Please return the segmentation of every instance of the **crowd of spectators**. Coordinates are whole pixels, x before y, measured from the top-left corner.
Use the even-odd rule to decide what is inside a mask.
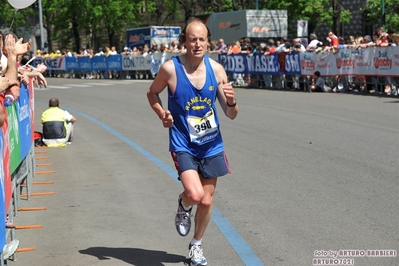
[[[286,37],[278,39],[271,39],[259,42],[251,42],[251,38],[243,38],[227,44],[222,38],[212,41],[208,47],[208,53],[224,53],[228,55],[233,54],[245,53],[249,54],[262,53],[266,56],[276,52],[282,52],[289,53],[296,51],[311,53],[325,53],[329,52],[336,53],[341,49],[354,48],[358,51],[369,47],[392,46],[399,46],[399,34],[390,30],[386,31],[382,28],[378,28],[372,36],[368,35],[362,36],[349,36],[346,38],[337,35],[331,31],[324,37],[318,37],[315,33],[311,33],[309,37],[309,42],[304,42],[302,38],[294,38],[290,40]],[[375,77],[345,77],[345,81],[339,77],[325,79],[327,84],[329,84],[334,92],[351,91],[384,92],[388,94],[392,93],[399,84],[395,78],[391,77],[387,77],[383,79]],[[277,89],[306,90],[305,85],[312,83],[312,77],[309,82],[305,77],[295,76],[290,77],[275,75],[246,75],[239,73],[233,73],[229,78],[233,81],[235,86],[242,86],[250,83],[259,87],[272,88]],[[144,56],[150,54],[167,52],[170,53],[185,53],[185,48],[175,40],[170,43],[163,43],[159,45],[155,43],[136,47],[124,47],[120,54],[127,55],[140,55]],[[39,49],[35,57],[54,58],[61,56],[106,56],[118,54],[116,47],[103,46],[105,48],[100,47],[97,51],[83,47],[80,51],[71,53],[68,49],[59,50],[49,53],[42,53]],[[124,73],[115,72],[111,73],[97,72],[78,74],[82,78],[120,78],[124,79],[137,78],[150,78],[154,75],[149,71],[124,71]],[[61,71],[54,71],[48,70],[48,76],[57,76],[66,75]],[[75,76],[75,74],[68,72],[66,76]],[[343,82],[347,85],[340,86]]]

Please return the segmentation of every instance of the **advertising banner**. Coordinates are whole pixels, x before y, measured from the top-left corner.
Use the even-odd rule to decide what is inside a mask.
[[[151,67],[151,56],[147,54],[148,55],[143,56],[137,55],[122,55],[122,62],[123,62],[122,66],[123,70],[129,71],[136,70],[149,70]]]
[[[316,70],[320,71],[322,76],[329,75],[362,75],[385,76],[399,76],[399,47],[395,46],[387,47],[373,47],[357,49],[352,48],[346,49],[341,49],[336,53],[328,52],[322,53],[304,52],[276,53],[266,56],[261,53],[257,53],[253,55],[248,53],[227,55],[227,54],[211,53],[207,55],[223,65],[228,73],[266,74],[275,75],[287,74],[288,75],[312,75]],[[153,74],[157,73],[161,65],[172,57],[180,54],[163,52],[165,53],[160,53],[148,54],[144,56],[138,55],[115,55],[107,57],[103,56],[96,56],[90,59],[89,57],[64,57],[56,62],[55,65],[66,66],[66,70],[83,71],[133,71],[150,70]],[[35,62],[40,62],[40,60],[35,60]],[[60,67],[56,70],[62,70]]]
[[[102,71],[107,70],[107,66],[106,57],[104,56],[95,56],[90,59],[91,65],[93,71]]]
[[[3,158],[4,188],[5,204],[5,208],[6,212],[8,210],[12,195],[11,176],[10,162],[10,158],[9,141],[8,142],[9,136],[8,128],[9,120],[9,116],[7,115],[8,109],[9,107],[5,109],[6,111],[6,118],[4,123],[2,127],[1,128],[3,139],[3,144],[2,148],[3,152]],[[3,104],[2,101],[1,104]]]
[[[122,56],[120,55],[111,55],[107,57],[106,56],[107,69],[111,71],[121,71],[122,69]]]
[[[6,212],[5,205],[6,207],[5,200],[5,182],[4,169],[3,164],[0,163],[0,218],[2,221],[6,221]],[[1,225],[0,230],[0,247],[2,251],[6,243],[6,227]],[[0,129],[0,158],[1,162],[3,162],[3,158],[4,150],[3,152],[4,146],[4,137],[2,132]]]
[[[50,58],[46,58],[42,59],[42,63],[43,63],[47,66],[48,70],[66,70],[66,66],[65,59],[67,57],[60,56],[62,57],[57,57],[52,59]],[[40,61],[39,59],[35,59],[35,63],[41,62]]]
[[[19,128],[18,115],[16,109],[16,104],[12,104],[12,105],[6,108],[7,109],[8,117],[8,140],[9,144],[10,160],[10,168],[12,174],[19,165],[21,161],[21,153]]]
[[[79,66],[79,70],[82,71],[90,71],[92,70],[91,67],[90,57],[86,56],[82,57],[77,57],[78,64]]]
[[[21,160],[26,157],[29,152],[31,148],[32,140],[32,120],[30,104],[30,92],[27,87],[26,87],[21,83],[20,93],[20,97],[16,103],[16,110],[18,115],[19,131],[20,153],[20,158]]]

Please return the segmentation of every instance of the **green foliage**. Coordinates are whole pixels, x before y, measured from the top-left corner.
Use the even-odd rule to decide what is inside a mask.
[[[182,0],[115,0],[111,1],[105,0],[42,0],[44,28],[47,29],[50,47],[52,40],[56,42],[58,47],[73,47],[76,51],[81,42],[87,38],[86,44],[94,47],[124,43],[125,29],[153,25],[181,25],[191,16],[216,12],[225,12],[246,9],[255,9],[257,4],[258,9],[287,9],[289,21],[307,20],[309,24],[309,32],[316,31],[320,25],[336,26],[341,22],[350,24],[351,16],[350,11],[341,8],[338,0],[321,0],[309,2],[309,0]],[[5,28],[9,27],[14,18],[13,31],[24,27],[30,31],[35,30],[28,26],[38,24],[38,9],[33,6],[16,12],[6,0],[0,0],[2,7],[0,11],[0,27]],[[397,30],[399,26],[399,6],[396,0],[384,0],[386,13],[386,28]],[[365,9],[368,13],[366,22],[372,25],[381,25],[381,0],[368,0]]]
[[[399,6],[397,0],[384,0],[385,6],[385,15],[386,13],[385,22],[385,28],[395,30],[397,33],[399,30]],[[366,6],[363,11],[367,12],[366,22],[371,25],[377,25],[382,26],[382,0],[368,0]]]
[[[0,0],[0,4],[2,8],[0,10],[0,18],[1,16],[0,23],[2,29],[7,28],[13,27],[10,30],[20,36],[24,36],[28,34],[31,30],[29,18],[35,13],[34,7],[29,7],[24,9],[18,10],[14,9],[8,2],[7,0]]]

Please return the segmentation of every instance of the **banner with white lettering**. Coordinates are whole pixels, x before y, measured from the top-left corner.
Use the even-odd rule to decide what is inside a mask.
[[[362,75],[385,76],[399,76],[399,47],[391,47],[371,47],[363,49],[340,49],[337,54],[329,53],[321,53],[317,54],[313,53],[301,53],[301,59],[302,75],[312,75],[316,71],[320,71],[321,75]]]
[[[238,73],[264,75],[264,74],[275,75],[312,75],[316,71],[320,71],[321,75],[325,76],[332,75],[363,75],[386,76],[399,76],[399,47],[390,46],[388,47],[371,47],[363,49],[341,49],[335,54],[331,52],[321,53],[302,52],[282,53],[275,53],[265,56],[261,53],[253,54],[234,54],[232,55],[213,53],[208,54],[208,56],[221,64],[228,74]],[[125,71],[150,70],[154,75],[158,72],[161,65],[174,56],[177,56],[181,54],[165,53],[160,53],[148,54],[144,56],[138,55],[128,55],[96,56],[92,58],[86,57],[60,57],[52,59],[48,58],[44,59],[37,57],[34,61],[35,66],[43,62],[51,70],[99,71],[113,70],[118,71],[122,70]]]

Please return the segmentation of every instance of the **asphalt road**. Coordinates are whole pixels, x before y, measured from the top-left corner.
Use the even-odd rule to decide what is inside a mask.
[[[215,200],[215,212],[203,241],[204,253],[210,265],[264,265],[299,266],[325,262],[321,258],[333,259],[332,264],[371,266],[388,266],[399,265],[399,144],[399,98],[346,94],[277,91],[241,88],[236,90],[240,111],[236,120],[229,120],[220,112],[224,140],[232,174],[219,179]],[[35,150],[45,152],[35,155],[50,157],[36,162],[54,164],[46,167],[37,167],[35,171],[56,170],[54,174],[36,176],[34,181],[54,181],[53,185],[34,185],[32,192],[55,191],[54,195],[35,197],[21,202],[21,207],[47,207],[45,211],[19,212],[15,220],[16,225],[41,224],[41,229],[20,230],[16,232],[21,247],[35,247],[36,251],[17,253],[17,261],[9,264],[36,266],[136,265],[140,266],[185,265],[191,233],[185,238],[178,236],[174,226],[174,217],[177,206],[177,197],[181,190],[168,149],[168,134],[147,103],[146,93],[151,81],[86,80],[48,78],[49,89],[35,89],[35,129],[41,132],[40,117],[51,97],[59,97],[62,108],[67,108],[76,118],[74,143],[64,148]],[[397,257],[370,257],[372,250],[393,250]],[[341,252],[341,256],[333,258],[333,251]],[[161,97],[166,104],[166,90]]]

